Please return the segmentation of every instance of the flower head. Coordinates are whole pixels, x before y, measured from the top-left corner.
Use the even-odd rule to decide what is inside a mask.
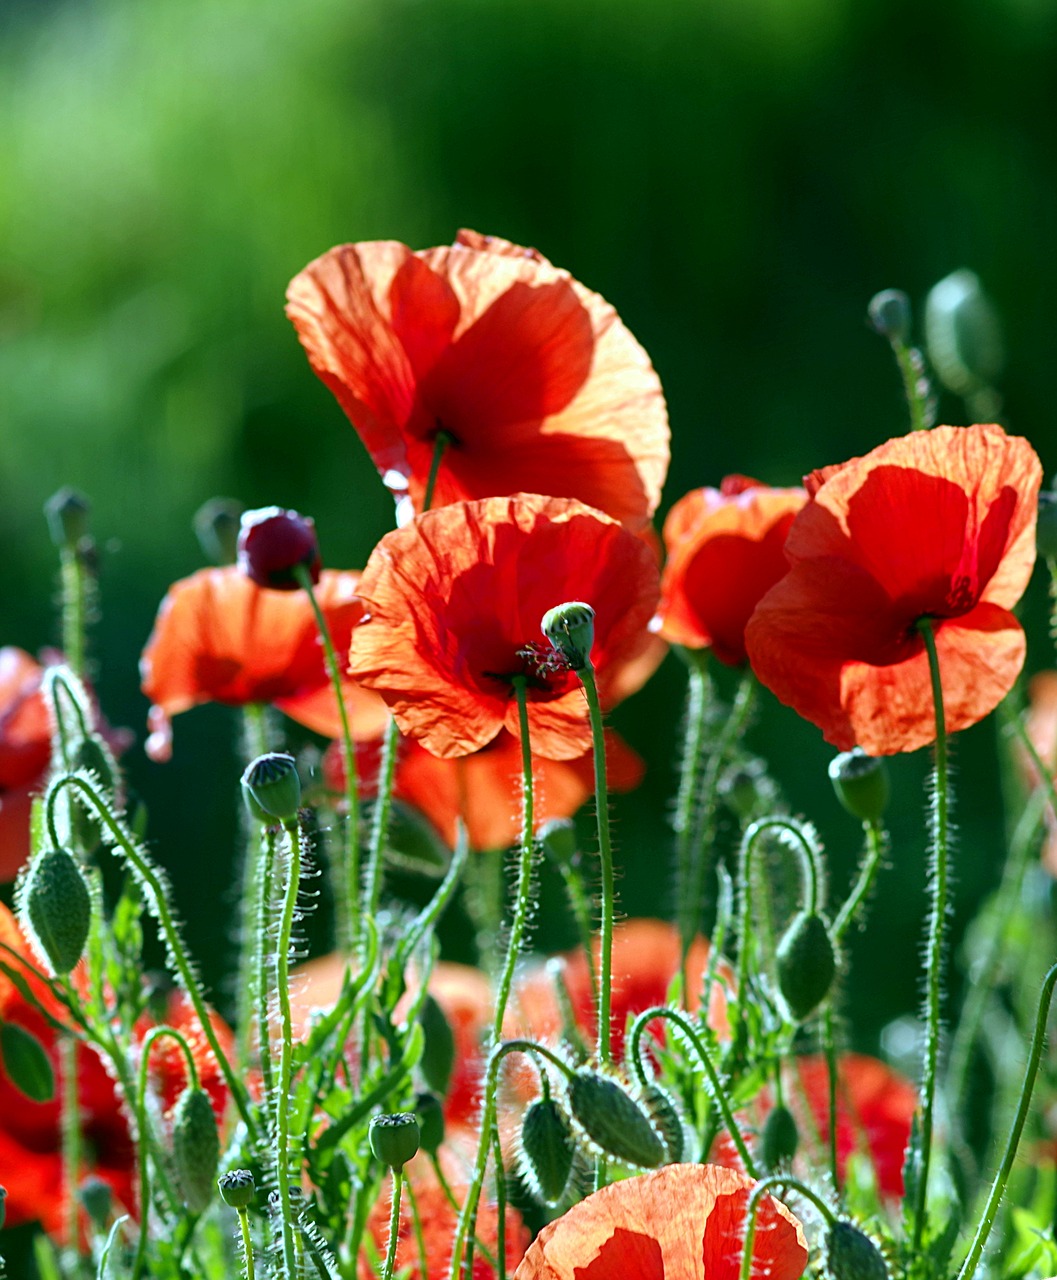
[[[447,440],[432,505],[526,490],[575,497],[638,529],[655,511],[669,460],[667,416],[659,382],[646,355],[607,303],[535,252],[493,237],[462,230],[454,245],[415,252],[397,242],[368,242],[337,247],[310,264],[289,285],[287,310],[315,371],[330,388],[356,428],[386,485],[420,509],[438,435]]]
[[[259,586],[275,590],[296,591],[301,589],[302,582],[296,570],[304,569],[313,583],[318,582],[321,569],[321,558],[313,520],[297,512],[274,507],[243,512],[237,544],[237,561],[239,569]]]
[[[463,756],[488,744],[505,728],[520,736],[515,682],[525,682],[532,751],[553,759],[575,759],[591,745],[587,709],[580,681],[560,652],[541,639],[540,617],[555,604],[572,599],[588,602],[596,612],[593,658],[602,705],[609,706],[642,683],[662,654],[645,628],[657,599],[657,569],[649,547],[610,518],[573,500],[521,494],[442,507],[385,536],[372,554],[358,586],[367,613],[353,634],[350,672],[357,681],[383,695],[402,730],[439,757]]]
[[[930,619],[939,656],[947,729],[952,732],[972,725],[993,709],[1011,687],[1025,657],[1024,633],[1011,611],[1026,586],[1034,561],[1034,524],[1041,465],[1031,445],[991,424],[964,428],[942,427],[889,441],[862,458],[815,473],[806,481],[811,500],[793,522],[785,547],[791,570],[761,601],[747,626],[746,645],[754,672],[778,697],[821,728],[827,740],[844,751],[857,744],[876,756],[915,749],[934,739],[935,721],[927,652],[917,623]]]
[[[734,666],[746,662],[744,629],[758,601],[789,569],[784,554],[785,539],[794,517],[808,499],[804,489],[773,489],[742,476],[727,476],[719,489],[694,489],[675,504],[665,523],[663,534],[668,556],[661,584],[661,600],[654,626],[667,641],[694,649],[710,647],[720,661]]]

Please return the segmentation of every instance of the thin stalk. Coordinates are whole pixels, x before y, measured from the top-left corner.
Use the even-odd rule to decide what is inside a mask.
[[[265,943],[259,932],[259,896],[262,891],[257,835],[258,825],[243,807],[242,829],[244,836],[242,883],[238,908],[240,917],[238,930],[239,952],[237,971],[238,979],[236,1024],[237,1030],[237,1060],[243,1068],[249,1063],[251,1035],[258,998],[259,953]],[[246,764],[268,752],[267,712],[260,702],[245,705],[242,712],[243,742],[243,755]]]
[[[786,1175],[773,1175],[763,1179],[756,1184],[749,1199],[746,1230],[742,1253],[739,1280],[751,1280],[758,1209],[764,1196],[773,1188],[784,1187],[797,1193],[809,1201],[819,1211],[829,1228],[836,1226],[836,1218],[829,1206],[813,1190],[796,1178]]]
[[[69,1247],[80,1255],[79,1210],[77,1192],[79,1186],[82,1155],[81,1115],[77,1071],[77,1040],[71,1033],[59,1036],[58,1048],[62,1088],[61,1139],[64,1203],[64,1225]]]
[[[271,980],[268,943],[272,933],[273,897],[273,870],[277,854],[276,829],[264,828],[259,863],[259,892],[255,948],[257,963],[255,989],[257,1001],[256,1018],[258,1033],[258,1057],[262,1076],[263,1096],[270,1099],[273,1095],[273,1070],[271,1040]]]
[[[84,677],[88,607],[88,586],[87,571],[83,558],[75,546],[67,544],[61,548],[60,559],[62,614],[62,643],[66,662],[79,679]]]
[[[402,1167],[392,1168],[393,1188],[387,1249],[382,1276],[382,1280],[392,1280],[394,1272],[400,1233],[400,1203],[404,1176]]]
[[[428,1261],[422,1224],[420,1213],[412,1182],[409,1178],[407,1185],[407,1192],[409,1208],[412,1221],[418,1255],[420,1277],[424,1280],[428,1275]]]
[[[923,371],[920,352],[901,341],[892,341],[891,345],[901,376],[909,410],[911,431],[927,430],[930,426],[927,394],[928,390],[928,383]],[[925,389],[923,394],[922,383]]]
[[[289,1112],[292,1072],[292,1017],[289,987],[289,964],[293,925],[301,872],[301,841],[298,823],[294,820],[285,825],[289,847],[289,860],[286,886],[280,920],[275,969],[275,977],[280,1016],[279,1074],[275,1121],[275,1142],[277,1161],[277,1178],[281,1213],[283,1263],[288,1280],[299,1275],[290,1197]]]
[[[586,692],[592,734],[597,826],[601,876],[601,899],[600,954],[597,1009],[597,1057],[603,1067],[611,1061],[611,990],[613,931],[615,907],[615,885],[610,828],[603,717],[593,668],[589,658],[586,665],[577,671]]]
[[[244,1207],[237,1210],[239,1219],[244,1255],[246,1263],[246,1280],[255,1280],[254,1261],[248,1214]]]
[[[453,441],[453,437],[447,431],[439,430],[435,438],[431,465],[423,498],[422,510],[423,514],[430,509],[442,458],[447,447]]]
[[[694,880],[693,857],[694,805],[705,753],[705,733],[710,684],[707,672],[707,651],[688,650],[689,672],[684,743],[674,821],[676,836],[676,871],[677,913],[681,944],[684,996],[686,985],[686,959],[697,929],[697,919],[692,907],[691,886]]]
[[[396,719],[390,718],[385,731],[368,857],[364,909],[372,918],[377,912],[381,894],[385,849],[388,838],[393,789],[400,735]]]
[[[877,822],[865,822],[864,827],[866,838],[866,849],[857,880],[848,898],[838,912],[830,931],[835,948],[839,947],[845,933],[856,917],[861,906],[871,892],[887,846],[887,837],[882,825]]]
[[[752,875],[751,860],[760,837],[770,831],[781,831],[792,837],[795,842],[794,848],[800,868],[803,893],[803,909],[809,914],[816,913],[820,886],[820,873],[817,863],[818,851],[799,822],[779,815],[757,820],[747,828],[742,839],[740,857],[741,902],[736,979],[737,988],[742,988],[748,975],[748,943],[751,932],[752,912]]]
[[[838,1077],[832,1001],[827,999],[823,1015],[822,1038],[827,1071],[827,1096],[829,1135],[828,1150],[831,1178],[835,1189],[839,1196],[840,1190],[837,1143],[837,1091]]]

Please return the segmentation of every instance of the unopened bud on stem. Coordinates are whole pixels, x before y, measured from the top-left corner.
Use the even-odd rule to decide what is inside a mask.
[[[559,651],[573,669],[578,671],[589,665],[594,638],[594,626],[595,612],[591,605],[579,600],[562,604],[547,611],[541,622],[541,630],[554,648]]]

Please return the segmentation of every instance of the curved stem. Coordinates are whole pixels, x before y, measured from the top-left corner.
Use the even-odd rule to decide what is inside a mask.
[[[601,897],[600,954],[597,1011],[597,1054],[601,1065],[606,1066],[611,1060],[611,987],[613,931],[615,904],[615,887],[610,828],[603,719],[593,667],[589,661],[577,672],[584,686],[588,704],[593,744],[597,826],[601,875]]]
[[[275,968],[280,1017],[279,1070],[278,1091],[276,1098],[275,1135],[278,1186],[282,1227],[283,1261],[287,1277],[291,1280],[298,1275],[294,1231],[290,1200],[289,1115],[292,1068],[292,1016],[289,986],[289,963],[293,924],[299,887],[301,867],[300,831],[296,820],[286,824],[289,847],[289,866],[280,922]]]
[[[763,1198],[772,1188],[782,1187],[794,1191],[811,1202],[824,1218],[828,1227],[833,1228],[837,1220],[832,1210],[812,1189],[798,1179],[787,1175],[771,1175],[759,1181],[753,1190],[747,1208],[746,1231],[742,1254],[739,1280],[751,1280],[757,1214]]]
[[[883,827],[877,822],[863,823],[866,834],[867,847],[857,880],[848,898],[838,912],[830,931],[835,948],[839,947],[845,933],[855,918],[861,906],[871,892],[887,846],[887,838]]]
[[[819,870],[817,864],[818,852],[801,824],[793,819],[780,816],[772,816],[754,822],[745,831],[741,846],[741,872],[740,877],[742,894],[738,944],[737,983],[739,988],[743,986],[748,970],[748,941],[751,930],[752,911],[751,907],[752,889],[751,860],[759,838],[770,831],[780,831],[793,838],[793,847],[799,862],[804,893],[804,910],[811,914],[816,912],[819,893]]]

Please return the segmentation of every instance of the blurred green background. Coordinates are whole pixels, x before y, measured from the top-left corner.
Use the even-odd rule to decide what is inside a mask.
[[[674,452],[663,510],[688,489],[739,470],[781,485],[905,430],[901,387],[886,345],[864,325],[866,301],[881,287],[902,286],[919,302],[932,282],[961,265],[976,269],[1004,316],[1011,358],[1003,386],[1008,424],[1033,438],[1048,474],[1055,464],[1053,373],[1057,276],[1057,9],[1046,0],[666,0],[51,0],[5,0],[0,15],[0,641],[34,650],[56,640],[54,556],[40,512],[45,497],[65,483],[91,494],[101,552],[102,620],[93,633],[98,687],[111,720],[141,733],[125,765],[150,808],[155,853],[170,869],[192,944],[214,984],[228,965],[236,717],[216,707],[179,718],[173,763],[151,766],[141,752],[146,702],[137,690],[136,660],[166,586],[202,563],[189,523],[200,502],[218,493],[313,514],[329,564],[359,567],[391,522],[390,502],[339,407],[312,374],[282,310],[285,282],[309,260],[341,240],[396,238],[418,247],[447,242],[461,224],[533,245],[611,301],[652,356],[669,398]],[[891,867],[877,896],[870,933],[854,943],[848,1012],[857,1044],[874,1049],[881,1024],[915,1007],[923,911],[925,752],[895,763]],[[651,764],[646,786],[616,803],[625,910],[642,915],[667,908],[670,805],[685,673],[670,657],[658,678],[613,719]],[[835,886],[846,887],[860,838],[829,792],[822,736],[765,695],[750,741],[772,760],[791,807],[817,821],[830,849]],[[984,723],[958,744],[961,913],[995,882],[1002,833],[994,723]],[[1034,668],[1050,665],[1041,582],[1027,604]],[[940,421],[966,421],[960,404],[943,401]],[[543,913],[545,939],[567,936]]]

